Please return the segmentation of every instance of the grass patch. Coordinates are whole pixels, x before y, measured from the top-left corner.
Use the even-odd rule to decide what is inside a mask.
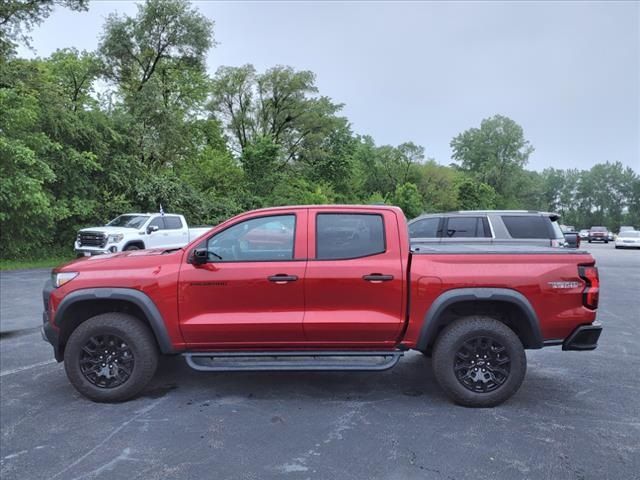
[[[43,268],[51,268],[71,260],[76,257],[68,256],[57,256],[53,257],[34,259],[26,259],[16,260],[0,259],[0,271],[28,269]]]

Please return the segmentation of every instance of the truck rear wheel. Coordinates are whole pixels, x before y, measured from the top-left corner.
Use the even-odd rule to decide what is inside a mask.
[[[526,357],[523,346],[519,338],[509,327],[495,319],[484,316],[472,316],[456,320],[445,328],[438,338],[433,351],[433,365],[435,377],[442,388],[452,400],[461,405],[471,407],[492,407],[500,404],[510,398],[520,387],[526,371]]]
[[[140,393],[152,378],[156,370],[158,361],[158,350],[153,335],[140,320],[130,315],[115,312],[97,315],[80,324],[72,333],[66,345],[64,356],[65,370],[72,385],[82,394],[93,401],[102,402],[118,402],[127,400]]]

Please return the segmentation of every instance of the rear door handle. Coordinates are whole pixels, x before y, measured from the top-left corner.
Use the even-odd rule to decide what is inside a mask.
[[[294,275],[282,274],[277,274],[268,277],[268,280],[277,284],[284,284],[298,280],[298,276]]]
[[[369,282],[374,283],[378,283],[383,282],[390,281],[394,279],[394,275],[389,275],[377,273],[371,273],[373,274],[365,275],[362,278],[362,279]]]

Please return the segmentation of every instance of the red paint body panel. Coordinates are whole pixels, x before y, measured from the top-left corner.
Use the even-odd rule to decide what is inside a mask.
[[[367,257],[341,260],[316,260],[315,218],[318,213],[342,213],[344,209],[310,209],[308,236],[309,257],[305,279],[305,293],[306,305],[304,321],[304,329],[307,340],[326,344],[335,347],[344,347],[361,345],[381,347],[393,345],[404,324],[404,268],[398,233],[396,212],[391,210],[359,209],[356,213],[373,214],[382,214],[386,232],[385,252]],[[375,273],[393,275],[393,281],[374,283],[363,280],[364,276]]]
[[[583,307],[582,294],[585,283],[578,275],[577,265],[594,263],[590,254],[565,256],[556,254],[546,255],[541,254],[493,255],[474,254],[456,255],[439,254],[437,255],[413,255],[411,269],[411,284],[412,288],[410,322],[403,342],[408,346],[414,346],[418,338],[424,316],[435,299],[445,291],[457,288],[484,287],[508,288],[523,294],[529,301],[539,318],[543,340],[561,339],[566,338],[577,325],[591,323],[595,320],[596,312]],[[559,281],[574,282],[580,286],[567,289],[554,289],[548,283]]]
[[[116,287],[140,290],[149,296],[162,315],[174,349],[277,349],[310,348],[317,349],[394,348],[400,343],[415,348],[427,311],[438,296],[451,289],[474,287],[497,287],[515,290],[527,298],[538,316],[543,337],[547,341],[566,338],[576,326],[594,322],[596,313],[583,306],[582,293],[585,283],[578,275],[578,265],[595,263],[590,254],[494,254],[484,253],[456,254],[442,253],[410,255],[406,220],[401,210],[394,207],[362,206],[304,206],[269,208],[246,213],[227,220],[183,249],[172,252],[139,251],[92,257],[71,262],[56,270],[80,272],[78,277],[52,292],[49,304],[51,322],[62,298],[74,290],[99,287]],[[196,266],[189,261],[191,252],[217,233],[248,219],[281,214],[296,214],[293,260],[252,262],[216,262]],[[385,252],[366,257],[340,260],[316,260],[316,216],[320,213],[352,213],[381,215],[385,223]],[[283,232],[266,231],[264,240],[254,232],[249,239],[257,245],[280,244],[282,235],[291,235]],[[392,280],[378,283],[363,280],[363,276],[371,274],[392,275]],[[297,276],[297,280],[286,283],[275,283],[267,278],[278,274]],[[554,288],[549,282],[572,282],[573,288]]]

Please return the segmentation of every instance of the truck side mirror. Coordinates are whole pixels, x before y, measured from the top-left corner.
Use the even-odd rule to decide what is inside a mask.
[[[192,263],[197,265],[201,265],[207,263],[208,259],[208,250],[205,248],[197,248],[193,250],[192,259]]]
[[[148,226],[146,231],[148,235],[159,230],[159,227],[156,225],[151,225],[149,226]]]

